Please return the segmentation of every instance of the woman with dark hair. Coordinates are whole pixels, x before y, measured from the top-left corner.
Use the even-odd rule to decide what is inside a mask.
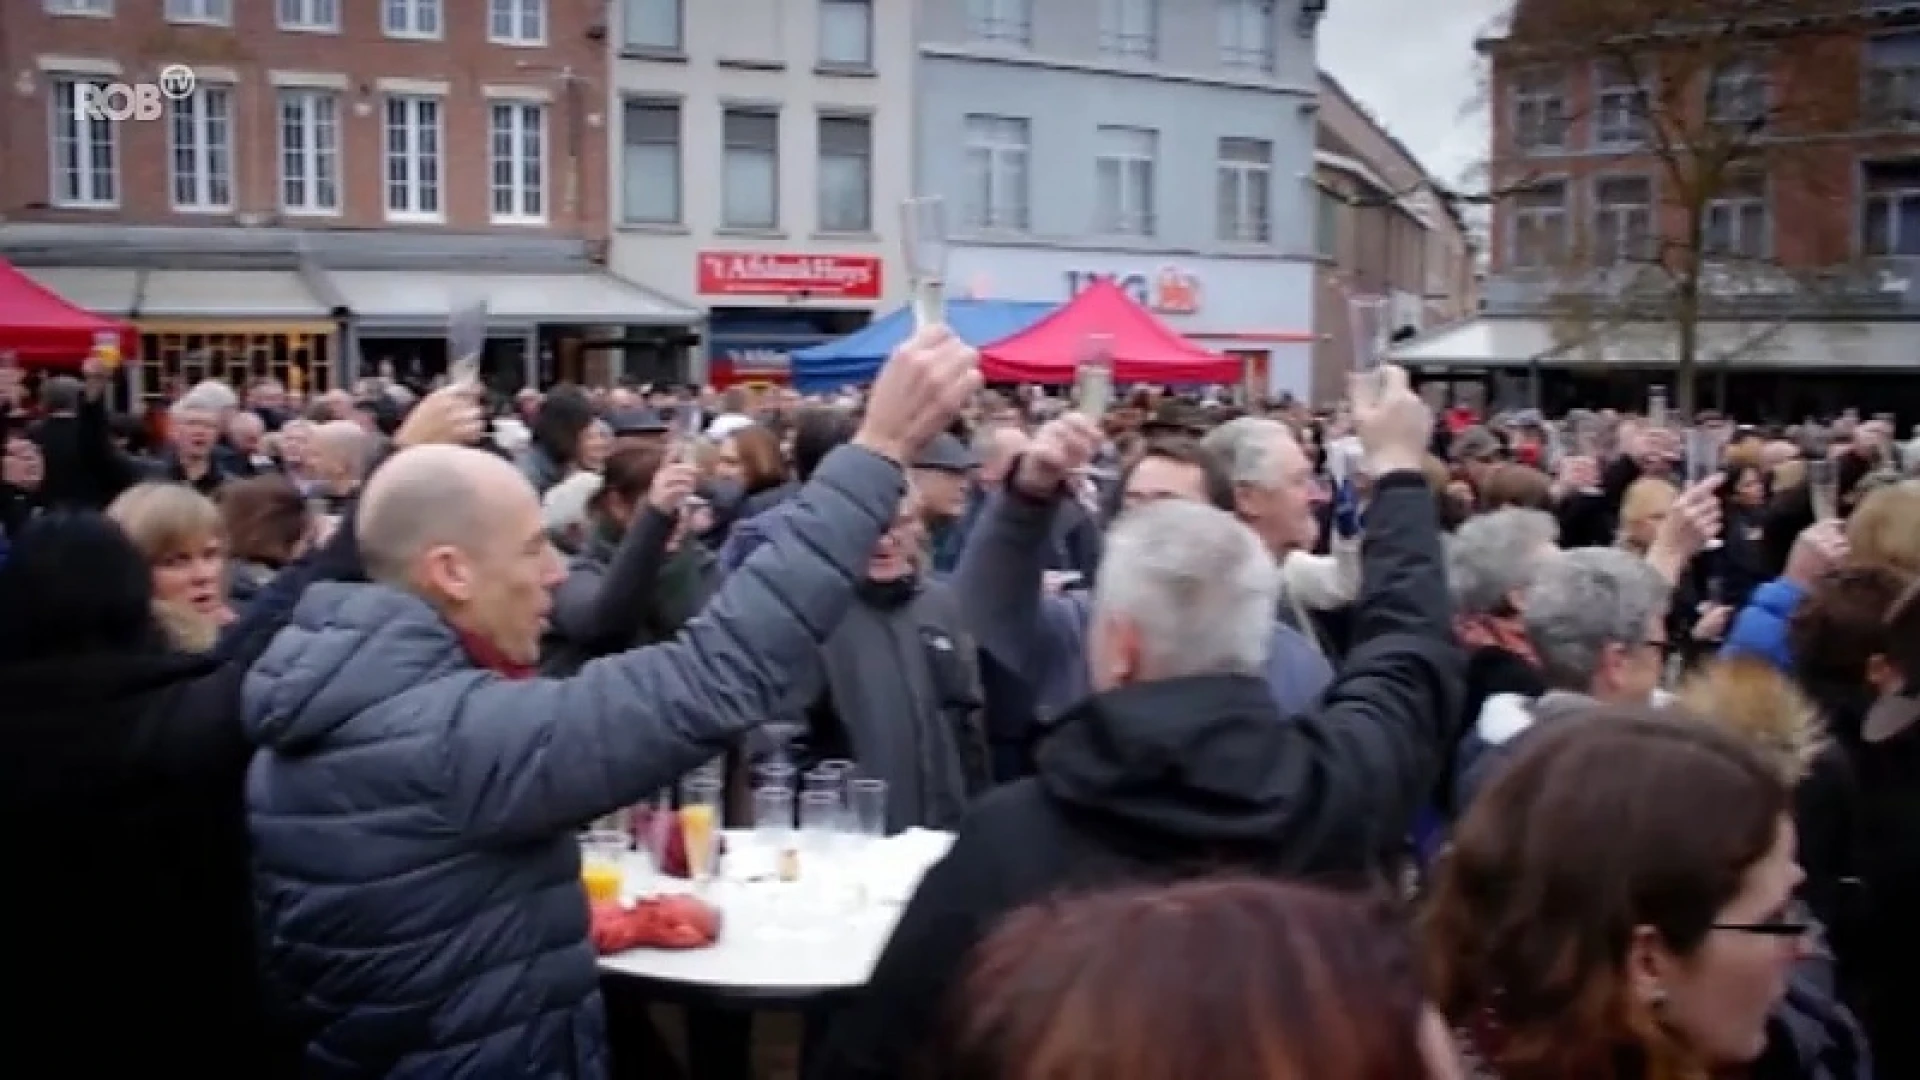
[[[531,427],[531,442],[519,456],[517,465],[540,495],[574,471],[578,463],[582,438],[596,418],[591,401],[585,393],[572,386],[558,386],[549,391],[541,401]]]
[[[1459,1076],[1446,1033],[1423,1002],[1414,952],[1405,928],[1386,907],[1311,888],[1256,880],[1223,879],[1084,895],[1046,903],[1011,914],[985,943],[951,1007],[945,1039],[921,1065],[926,1080],[1351,1080],[1445,1078]]]
[[[1469,808],[1436,872],[1423,934],[1432,991],[1478,1075],[1504,1080],[1690,1080],[1735,1071],[1749,1080],[1861,1080],[1872,1072],[1859,1032],[1815,976],[1816,930],[1795,898],[1803,876],[1796,862],[1790,785],[1773,763],[1737,737],[1674,713],[1610,709],[1542,733],[1523,747]]]
[[[279,624],[255,623],[227,658],[176,651],[156,620],[153,575],[147,559],[120,527],[98,512],[54,512],[23,529],[0,576],[0,792],[0,863],[18,887],[0,890],[0,991],[8,1003],[0,1026],[10,1060],[54,1062],[65,1076],[108,1076],[170,1071],[240,1076],[277,1076],[257,1000],[243,782],[251,752],[238,718],[240,682]],[[98,1006],[101,1038],[73,1039],[74,1009]],[[127,963],[129,926],[138,926],[138,963]]]
[[[241,612],[280,570],[300,556],[314,539],[315,518],[296,485],[283,474],[271,473],[229,483],[222,489],[218,503],[227,541],[226,590],[229,607]]]

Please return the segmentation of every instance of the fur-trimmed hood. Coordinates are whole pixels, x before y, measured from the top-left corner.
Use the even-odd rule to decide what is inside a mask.
[[[1797,685],[1762,658],[1740,654],[1710,662],[1691,675],[1678,693],[1678,703],[1685,709],[1745,739],[1778,762],[1788,780],[1797,783],[1826,742],[1826,726],[1818,706]]]

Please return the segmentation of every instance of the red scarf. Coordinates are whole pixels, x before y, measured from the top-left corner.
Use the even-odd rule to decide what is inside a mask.
[[[1462,645],[1470,649],[1497,648],[1516,655],[1530,664],[1537,666],[1538,660],[1534,650],[1522,627],[1514,620],[1485,615],[1472,616],[1456,616],[1455,623],[1456,636]]]
[[[465,631],[458,631],[459,640],[475,665],[510,680],[523,680],[538,676],[538,666],[519,663],[506,656],[502,650],[491,641]]]

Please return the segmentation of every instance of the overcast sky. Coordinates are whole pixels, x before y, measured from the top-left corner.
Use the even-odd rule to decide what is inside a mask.
[[[1423,162],[1430,174],[1449,184],[1462,184],[1463,173],[1485,159],[1488,137],[1483,109],[1467,110],[1478,94],[1479,67],[1471,44],[1511,0],[1458,0],[1421,4],[1405,0],[1328,0],[1328,14],[1318,34],[1319,62]],[[1466,186],[1479,187],[1484,180],[1472,180]]]

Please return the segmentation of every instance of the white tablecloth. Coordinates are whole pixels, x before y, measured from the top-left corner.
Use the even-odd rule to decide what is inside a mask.
[[[880,842],[854,858],[836,859],[829,871],[834,888],[846,888],[849,901],[830,915],[804,919],[804,928],[791,917],[775,918],[769,905],[791,902],[790,888],[734,881],[741,872],[755,873],[756,846],[750,834],[728,832],[729,878],[712,884],[706,898],[722,910],[722,933],[714,947],[690,950],[639,949],[600,958],[602,973],[626,975],[722,993],[775,997],[799,997],[864,986],[915,884],[952,843],[951,834],[915,830]],[[802,872],[805,876],[808,854],[802,854]],[[684,882],[670,888],[687,889]]]

